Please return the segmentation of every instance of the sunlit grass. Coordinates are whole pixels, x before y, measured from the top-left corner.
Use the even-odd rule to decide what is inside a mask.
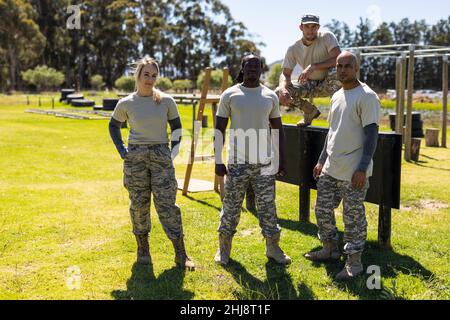
[[[381,265],[383,290],[368,290],[365,284],[367,276],[346,285],[332,281],[343,264],[316,265],[303,258],[304,253],[319,246],[313,211],[311,224],[298,222],[298,187],[277,183],[277,207],[280,225],[283,229],[281,245],[294,261],[287,270],[269,263],[264,255],[264,246],[256,217],[244,209],[233,245],[231,266],[225,269],[214,264],[213,258],[217,245],[217,228],[221,203],[217,194],[211,192],[192,194],[184,198],[179,191],[177,201],[182,211],[187,249],[198,265],[197,271],[184,273],[174,268],[172,248],[162,229],[152,205],[153,228],[149,239],[154,263],[153,269],[134,266],[136,245],[132,234],[128,210],[128,195],[122,184],[122,163],[109,137],[106,120],[95,121],[67,119],[24,113],[27,106],[23,96],[13,98],[1,96],[0,111],[0,271],[0,299],[294,299],[450,299],[450,242],[448,234],[450,223],[450,195],[448,191],[450,180],[450,152],[446,149],[422,147],[420,163],[402,163],[402,210],[392,210],[392,252],[383,251],[376,245],[378,207],[367,203],[368,231],[368,247],[363,258],[364,265]],[[193,177],[213,181],[213,165],[195,163]],[[75,266],[81,271],[80,288],[70,289],[67,282],[73,274],[67,269]],[[191,129],[192,111],[190,106],[179,106],[184,128]],[[176,164],[176,178],[183,178],[186,165]],[[284,123],[295,123],[301,118],[296,115],[284,115]],[[337,214],[338,230],[343,231],[341,208]],[[313,125],[326,126],[326,121],[322,118]],[[185,138],[182,149],[189,149],[189,142]],[[315,200],[315,192],[312,192],[311,206]],[[123,129],[123,135],[127,137],[127,129]]]

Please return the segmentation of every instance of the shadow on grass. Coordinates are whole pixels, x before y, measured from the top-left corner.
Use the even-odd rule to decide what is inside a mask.
[[[435,279],[435,275],[410,256],[400,254],[393,251],[381,248],[376,241],[368,241],[366,244],[366,249],[363,255],[362,260],[365,270],[370,266],[379,266],[381,270],[381,277],[384,279],[393,279],[385,281],[392,287],[386,287],[379,290],[369,290],[366,283],[371,274],[367,274],[346,283],[335,281],[335,285],[342,291],[347,291],[361,299],[405,299],[402,295],[402,293],[397,291],[395,287],[395,279],[401,274],[410,275],[419,279],[423,282],[429,282]],[[281,227],[289,230],[296,231],[308,236],[317,237],[318,228],[315,224],[278,218],[278,222]],[[345,262],[344,257],[341,262],[325,264],[310,262],[317,267],[325,267],[327,274],[331,279],[335,279],[336,275],[342,270]],[[339,248],[343,249],[343,232],[339,230]],[[321,246],[316,248],[311,248],[311,251],[321,250]],[[253,210],[252,214],[257,215]]]
[[[367,281],[371,274],[364,274],[353,280],[346,282],[342,282],[334,281],[334,283],[340,290],[348,292],[362,299],[389,299],[404,300],[402,292],[398,292],[395,288],[395,278],[401,274],[411,275],[425,282],[431,281],[435,275],[410,256],[402,255],[393,251],[380,248],[376,242],[369,240],[366,244],[366,249],[363,254],[362,261],[365,272],[369,266],[379,266],[381,271],[381,278],[384,279],[390,278],[394,279],[392,283],[386,280],[387,284],[392,285],[392,287],[386,287],[379,290],[369,290],[367,287]],[[331,279],[335,279],[336,275],[342,270],[345,262],[344,257],[341,262],[329,263],[319,263],[311,262],[316,268],[324,267],[328,275]],[[317,247],[311,251],[315,251],[321,249],[321,247]]]
[[[233,294],[237,300],[294,300],[298,299],[305,300],[313,300],[315,297],[311,289],[304,284],[299,284],[296,290],[291,277],[284,266],[281,266],[270,260],[265,264],[267,279],[264,281],[260,280],[249,273],[243,265],[231,258],[229,264],[223,268],[231,274],[237,283],[241,286],[240,290],[235,290]]]
[[[191,196],[187,195],[185,197],[190,200],[194,201],[205,206],[215,209],[219,211],[223,208],[219,207],[218,207],[206,201],[197,199]]]
[[[153,266],[147,266],[134,263],[131,271],[132,273],[130,277],[127,281],[127,290],[115,290],[111,292],[112,298],[119,300],[148,300],[152,299],[163,300],[189,300],[193,298],[194,294],[191,292],[183,289],[183,284],[185,273],[185,271],[177,267],[176,266],[163,272],[158,278],[156,278],[153,270]]]
[[[443,171],[450,171],[450,169],[444,168],[435,167],[427,165],[423,165],[428,163],[429,162],[420,161],[416,161],[418,162],[411,162],[411,163],[416,165],[420,167],[432,169]]]

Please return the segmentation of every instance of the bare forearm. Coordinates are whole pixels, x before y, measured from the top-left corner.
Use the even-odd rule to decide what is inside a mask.
[[[281,75],[280,74],[280,79],[279,83],[280,87],[285,87],[290,84],[291,84],[291,80],[292,70],[288,69],[283,69],[283,71]]]
[[[315,63],[313,64],[315,69],[318,70],[323,70],[331,68],[336,66],[336,61],[337,57],[332,57],[324,61],[319,63]]]

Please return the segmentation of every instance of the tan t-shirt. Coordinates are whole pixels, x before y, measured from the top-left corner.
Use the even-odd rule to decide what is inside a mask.
[[[334,94],[331,100],[331,106],[328,121],[330,125],[327,142],[327,151],[328,157],[324,165],[322,172],[331,176],[338,180],[351,181],[353,175],[357,169],[363,154],[364,140],[365,136],[363,128],[371,124],[379,124],[380,114],[380,102],[376,93],[365,84],[363,84],[351,90],[347,90],[341,89]],[[373,164],[372,160],[367,171],[367,177],[372,176]]]
[[[142,97],[137,95],[137,93],[133,93],[119,101],[112,115],[112,117],[118,121],[123,122],[128,121],[130,125],[130,132],[128,140],[130,144],[159,144],[168,143],[167,122],[179,117],[177,106],[173,98],[166,94],[161,93],[161,100],[160,104],[156,104],[152,97]]]
[[[239,163],[266,164],[270,163],[272,158],[271,135],[269,123],[269,119],[280,118],[279,101],[275,92],[265,86],[261,85],[256,88],[248,88],[238,84],[222,92],[220,100],[217,116],[224,118],[231,118],[229,145],[229,158],[228,163]],[[247,143],[241,144],[247,139]]]
[[[330,58],[329,54],[331,50],[339,46],[337,39],[333,33],[326,31],[320,31],[317,38],[309,47],[304,45],[301,39],[288,48],[282,67],[293,70],[298,63],[304,70],[313,63],[320,63]],[[316,70],[311,74],[310,79],[313,80],[324,80],[328,73],[328,70]]]

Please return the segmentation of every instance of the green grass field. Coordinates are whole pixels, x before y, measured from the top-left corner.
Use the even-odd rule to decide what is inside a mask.
[[[298,223],[298,187],[277,183],[277,200],[279,223],[283,229],[281,245],[294,261],[290,267],[284,269],[266,260],[257,218],[244,209],[233,245],[231,266],[225,268],[215,265],[213,259],[217,246],[217,229],[221,204],[218,195],[212,192],[191,194],[184,198],[179,191],[177,201],[182,211],[188,253],[195,259],[198,267],[195,272],[182,272],[174,266],[172,248],[162,229],[152,204],[152,229],[150,243],[154,264],[152,268],[134,265],[136,244],[132,234],[128,208],[128,195],[122,184],[122,163],[110,139],[106,120],[76,120],[24,113],[25,108],[36,107],[36,96],[29,107],[24,96],[0,96],[0,291],[0,299],[450,299],[450,195],[448,186],[450,182],[450,150],[422,146],[420,162],[402,164],[402,209],[392,212],[392,251],[381,250],[377,245],[377,227],[378,207],[367,203],[368,231],[368,245],[362,259],[365,265],[380,265],[382,274],[382,290],[369,290],[366,286],[367,275],[347,284],[333,282],[343,263],[329,265],[315,264],[302,257],[304,253],[320,246],[312,210],[312,223]],[[213,179],[213,165],[195,163],[193,178]],[[189,106],[179,106],[184,127],[190,129],[192,112]],[[176,164],[177,178],[183,178],[186,165]],[[284,116],[285,123],[296,123],[300,118],[295,115]],[[343,230],[341,208],[337,212],[338,229]],[[327,126],[323,118],[313,125]],[[186,138],[182,149],[189,149]],[[315,192],[312,192],[312,207],[315,201]],[[425,122],[426,127],[438,125]]]

